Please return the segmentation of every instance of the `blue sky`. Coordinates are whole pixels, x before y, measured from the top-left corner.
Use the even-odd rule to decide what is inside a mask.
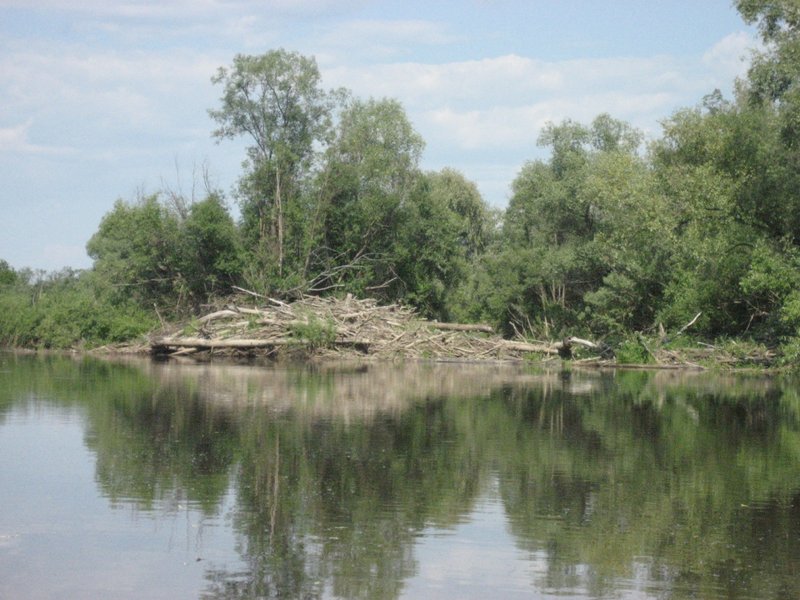
[[[524,161],[545,156],[535,142],[543,125],[568,118],[587,123],[602,111],[634,124],[652,138],[660,135],[659,123],[679,108],[697,105],[704,95],[719,87],[728,96],[735,78],[743,74],[756,37],[727,0],[427,0],[0,0],[0,214],[3,220],[0,257],[16,268],[54,269],[91,266],[84,246],[115,201],[168,188],[189,196],[202,193],[204,176],[226,193],[230,206],[236,208],[232,193],[244,154],[245,141],[214,143],[208,109],[217,107],[220,91],[209,80],[219,66],[228,66],[236,53],[257,54],[280,47],[316,57],[326,87],[349,87],[357,97],[397,97],[427,144],[422,163],[424,169],[456,168],[476,183],[490,205],[505,207],[511,182]]]

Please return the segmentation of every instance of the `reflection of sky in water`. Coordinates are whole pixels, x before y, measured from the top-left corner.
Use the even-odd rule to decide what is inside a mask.
[[[420,535],[420,540],[414,551],[419,568],[417,575],[404,585],[402,598],[412,599],[419,598],[450,600],[487,599],[492,598],[513,599],[520,598],[561,599],[595,597],[585,588],[548,590],[546,585],[547,561],[543,551],[525,554],[517,548],[514,540],[507,527],[507,516],[497,488],[497,479],[493,478],[492,489],[485,492],[472,511],[461,524],[452,529],[427,528]],[[640,569],[634,581],[619,581],[613,595],[616,598],[644,599],[658,597],[645,591],[648,581],[646,569]],[[577,565],[573,574],[578,578],[586,579],[589,575],[588,569]]]
[[[417,576],[406,584],[403,594],[403,598],[450,598],[454,599],[479,598],[530,598],[532,591],[532,573],[539,569],[535,556],[532,561],[525,560],[515,548],[513,540],[506,528],[506,515],[499,497],[494,493],[489,493],[479,501],[467,519],[452,530],[429,528],[422,532],[421,538],[414,551],[419,567]]]
[[[209,560],[229,559],[234,537],[220,522],[204,522],[199,512],[180,504],[173,507],[158,507],[151,513],[137,511],[129,503],[118,503],[119,509],[111,508],[109,501],[99,494],[95,481],[95,458],[83,443],[84,430],[83,417],[78,410],[53,408],[37,402],[6,414],[6,420],[0,427],[0,598],[40,599],[129,598],[169,599],[198,597],[205,584],[203,574]],[[221,553],[214,549],[229,548]]]

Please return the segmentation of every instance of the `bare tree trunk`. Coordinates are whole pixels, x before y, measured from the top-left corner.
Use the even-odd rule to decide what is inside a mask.
[[[279,277],[282,277],[284,258],[284,243],[283,239],[284,235],[283,210],[281,194],[281,174],[280,165],[276,169],[276,185],[275,200],[277,224],[278,252],[278,271]]]

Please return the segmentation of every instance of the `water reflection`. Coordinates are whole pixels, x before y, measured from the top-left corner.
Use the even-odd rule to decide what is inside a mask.
[[[204,598],[342,598],[463,597],[499,589],[504,597],[528,596],[769,598],[800,597],[796,575],[800,554],[800,403],[793,381],[685,373],[542,372],[506,366],[423,365],[308,368],[189,365],[16,357],[0,356],[0,437],[4,417],[36,397],[85,415],[84,442],[95,458],[95,483],[110,506],[129,507],[165,518],[188,506],[204,519],[224,522],[234,536],[233,548],[201,547]]]

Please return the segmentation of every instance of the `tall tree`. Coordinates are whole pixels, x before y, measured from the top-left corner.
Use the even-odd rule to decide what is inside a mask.
[[[498,257],[489,263],[496,273],[494,289],[506,289],[508,304],[521,320],[538,323],[544,335],[575,325],[582,311],[586,294],[598,288],[613,268],[608,243],[602,248],[597,245],[600,234],[608,241],[624,220],[620,215],[646,195],[643,166],[636,156],[642,135],[626,123],[602,113],[588,126],[568,120],[558,124],[548,124],[538,140],[539,145],[552,148],[549,161],[535,161],[525,164],[512,185],[513,194],[504,218],[504,246]],[[603,184],[604,178],[612,176],[619,193]]]
[[[251,194],[244,199],[243,214],[254,218],[260,244],[271,238],[271,249],[279,277],[283,275],[285,255],[285,218],[287,202],[291,202],[299,179],[308,170],[314,151],[314,144],[325,140],[331,125],[331,110],[341,92],[325,92],[321,86],[321,77],[314,59],[280,49],[257,56],[237,55],[230,69],[221,67],[211,81],[223,87],[221,107],[208,113],[220,125],[212,134],[219,139],[247,136],[254,144],[248,149],[249,171],[246,177]]]
[[[364,286],[379,286],[395,276],[392,257],[410,198],[417,192],[420,175],[418,165],[424,142],[410,122],[401,104],[395,100],[371,100],[365,101],[355,100],[343,111],[334,139],[326,154],[325,172],[321,178],[325,188],[321,195],[325,198],[322,244],[327,253],[323,270],[334,270],[344,275],[339,266],[366,267],[348,271],[348,280],[357,272],[360,282],[353,291],[364,291]],[[385,294],[389,288],[380,288]]]

